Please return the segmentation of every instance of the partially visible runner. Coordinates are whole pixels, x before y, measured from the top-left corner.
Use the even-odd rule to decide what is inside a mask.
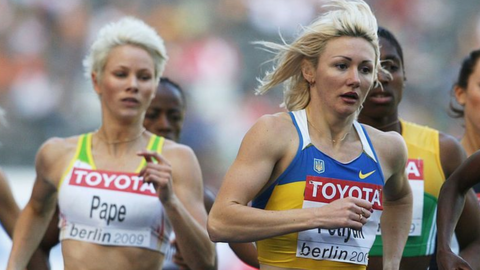
[[[20,212],[20,210],[14,198],[6,177],[2,170],[0,170],[0,222],[9,237],[12,238],[15,224]],[[4,128],[5,124],[4,110],[0,106],[0,128]]]
[[[413,218],[409,236],[403,254],[400,269],[428,269],[435,250],[437,201],[441,186],[465,158],[461,145],[453,137],[428,127],[422,126],[400,119],[398,115],[398,106],[402,98],[406,80],[402,47],[393,34],[385,28],[379,27],[380,55],[382,66],[390,75],[380,74],[379,79],[382,86],[377,87],[369,93],[359,116],[359,121],[383,131],[395,131],[402,135],[407,145],[408,153],[408,159],[406,171],[414,197]],[[457,226],[456,233],[461,249],[467,248],[471,241],[470,234],[471,230],[475,230],[475,223],[468,222],[471,214],[478,208],[473,193],[471,193],[462,220]],[[382,238],[378,234],[371,251],[368,269],[375,270],[383,269],[382,261],[383,257],[382,246]]]
[[[13,234],[15,223],[19,215],[20,210],[14,198],[6,177],[4,173],[0,169],[0,222],[8,236],[11,238]]]
[[[466,204],[467,196],[473,186],[480,183],[480,151],[477,151],[468,158],[459,167],[447,180],[442,187],[439,198],[437,222],[438,228],[438,247],[437,260],[439,269],[444,270],[456,269],[457,270],[480,269],[480,264],[478,264],[480,249],[480,226],[468,231],[471,239],[476,244],[476,248],[462,253],[458,257],[451,249],[450,242],[453,232],[459,221],[462,210]],[[471,223],[480,224],[480,210],[468,217]],[[473,258],[475,264],[471,263]]]
[[[20,209],[17,204],[12,193],[12,191],[8,183],[6,176],[0,168],[0,222],[9,237],[12,238],[16,222],[20,214]],[[43,250],[37,249],[33,255],[31,260],[27,267],[28,270],[49,270],[49,263],[48,258],[43,255]],[[3,110],[0,106],[0,128],[4,128],[6,124]],[[58,233],[57,236],[58,239]]]
[[[387,263],[384,269],[398,269],[411,222],[412,195],[405,173],[407,156],[405,143],[399,133],[379,131],[356,121],[360,109],[368,93],[375,84],[380,66],[380,58],[376,20],[368,5],[362,1],[331,1],[324,7],[329,10],[311,24],[302,28],[300,35],[291,43],[260,42],[269,50],[277,52],[273,71],[265,74],[257,93],[263,93],[284,82],[284,103],[288,111],[261,117],[245,135],[236,158],[226,175],[208,220],[208,230],[212,241],[237,242],[257,241],[258,257],[261,269],[365,269],[380,219],[384,227],[382,234],[388,244],[384,245],[384,252]],[[253,199],[253,208],[247,205]]]
[[[146,113],[144,121],[144,127],[149,131],[155,134],[179,143],[186,110],[186,97],[184,92],[180,85],[165,77],[162,77],[158,86],[155,98],[152,101]],[[204,203],[207,213],[209,212],[213,204],[215,198],[215,194],[209,188],[204,185]]]
[[[468,157],[480,149],[480,60],[480,49],[477,49],[470,52],[468,56],[463,61],[458,76],[458,78],[453,88],[453,96],[460,107],[457,107],[453,99],[451,100],[450,107],[454,117],[463,119],[464,121],[465,132],[461,139],[461,143],[467,154]],[[480,184],[476,184],[474,188],[477,194],[478,199],[480,202]]]
[[[147,110],[143,124],[147,130],[155,134],[177,142],[179,142],[181,133],[183,126],[186,108],[186,98],[183,89],[176,83],[165,77],[162,77],[157,88],[155,97],[150,104]]]
[[[119,21],[105,25],[99,32],[84,61],[85,73],[92,83],[101,105],[101,126],[97,131],[68,138],[52,138],[42,145],[36,157],[36,178],[30,200],[22,212],[15,228],[13,246],[7,269],[23,270],[34,250],[38,246],[58,203],[60,211],[60,236],[65,269],[159,269],[162,265],[172,229],[175,233],[177,244],[184,251],[185,260],[192,269],[213,269],[215,265],[215,247],[209,239],[205,229],[207,215],[203,205],[202,180],[200,167],[193,151],[188,147],[152,134],[143,127],[145,113],[154,95],[167,59],[166,51],[163,42],[154,29],[138,19],[127,17]]]
[[[186,109],[186,97],[183,89],[175,82],[165,77],[161,77],[155,98],[152,101],[145,115],[144,124],[147,130],[155,134],[177,142],[179,142],[183,126]],[[171,249],[167,252],[163,269],[166,270],[183,269],[188,269],[180,253],[176,251],[175,242],[172,238],[172,244]],[[255,256],[251,256],[257,264],[247,261],[245,262],[251,266],[258,267],[258,261],[256,261],[256,249],[251,243],[243,244],[231,245],[232,250],[240,257],[247,251],[251,249],[255,254]],[[204,184],[204,202],[207,213],[209,213],[215,199],[215,194]]]

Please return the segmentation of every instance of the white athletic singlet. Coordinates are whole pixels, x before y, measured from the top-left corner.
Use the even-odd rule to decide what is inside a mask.
[[[138,247],[158,251],[164,253],[169,245],[169,237],[171,233],[171,227],[162,205],[152,184],[143,183],[143,178],[137,176],[146,163],[143,159],[136,172],[116,172],[97,170],[91,152],[91,143],[92,133],[80,135],[75,156],[59,184],[59,195],[60,221],[59,226],[61,230],[60,240],[70,239],[104,245]],[[152,136],[147,148],[161,153],[164,137]]]

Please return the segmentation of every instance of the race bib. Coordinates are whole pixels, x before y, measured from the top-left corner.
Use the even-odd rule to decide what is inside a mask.
[[[61,239],[72,239],[82,241],[90,242],[103,245],[124,246],[132,246],[150,248],[151,234],[150,229],[140,230],[129,230],[113,228],[98,228],[85,225],[68,223],[63,227],[61,229]]]
[[[65,179],[59,198],[61,215],[60,225],[61,229],[60,240],[71,239],[104,245],[140,247],[158,251],[164,253],[169,245],[169,237],[171,228],[155,189],[151,183],[144,183],[142,178],[136,173],[115,172],[74,167]]]
[[[383,209],[382,204],[382,186],[378,185],[329,178],[308,176],[306,182],[305,194],[302,208],[322,207],[338,199],[349,197],[354,197],[370,201],[373,205],[373,212],[367,223],[359,230],[355,230],[348,228],[326,229],[315,229],[299,232],[298,235],[296,256],[298,257],[319,260],[327,260],[366,265],[368,262],[368,253],[375,239],[375,232]]]

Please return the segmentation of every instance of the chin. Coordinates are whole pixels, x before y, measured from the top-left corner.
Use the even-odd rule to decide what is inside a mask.
[[[354,108],[353,106],[351,107],[345,108],[339,111],[338,114],[342,117],[347,118],[351,116],[352,115],[358,114],[358,112],[359,112],[357,108]]]
[[[139,118],[139,117],[144,115],[145,113],[144,111],[140,112],[139,110],[127,110],[119,112],[120,116],[121,117],[126,119],[128,118],[130,119]]]
[[[136,114],[135,115],[131,114],[123,114],[119,116],[120,121],[124,122],[125,123],[133,123],[139,121],[140,117]]]

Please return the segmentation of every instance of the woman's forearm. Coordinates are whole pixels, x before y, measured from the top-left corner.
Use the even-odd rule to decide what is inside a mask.
[[[298,209],[279,211],[263,210],[237,204],[226,207],[217,213],[214,212],[210,214],[208,226],[210,237],[214,242],[251,242],[276,236],[309,229],[313,227],[312,220],[314,220],[313,209]]]
[[[22,270],[26,268],[27,264],[38,246],[46,230],[55,209],[55,205],[51,206],[51,211],[38,212],[30,201],[20,214],[14,233],[12,250],[9,259],[7,269],[12,270]]]
[[[384,269],[398,269],[402,255],[404,247],[408,237],[408,233],[410,229],[412,216],[412,196],[410,192],[408,195],[398,200],[384,203],[384,210],[381,218],[382,230],[382,237],[383,243],[389,243],[384,245],[383,250],[384,253],[383,260]]]
[[[462,211],[465,201],[465,195],[458,191],[457,185],[453,182],[445,182],[442,188],[439,196],[438,207],[437,219],[438,235],[438,250],[450,250],[450,245],[451,239],[455,229],[457,223]]]
[[[210,240],[207,233],[206,228],[197,222],[187,210],[178,198],[174,197],[168,204],[164,205],[165,209],[175,233],[177,246],[183,257],[191,269],[214,269],[216,257],[215,246]]]

